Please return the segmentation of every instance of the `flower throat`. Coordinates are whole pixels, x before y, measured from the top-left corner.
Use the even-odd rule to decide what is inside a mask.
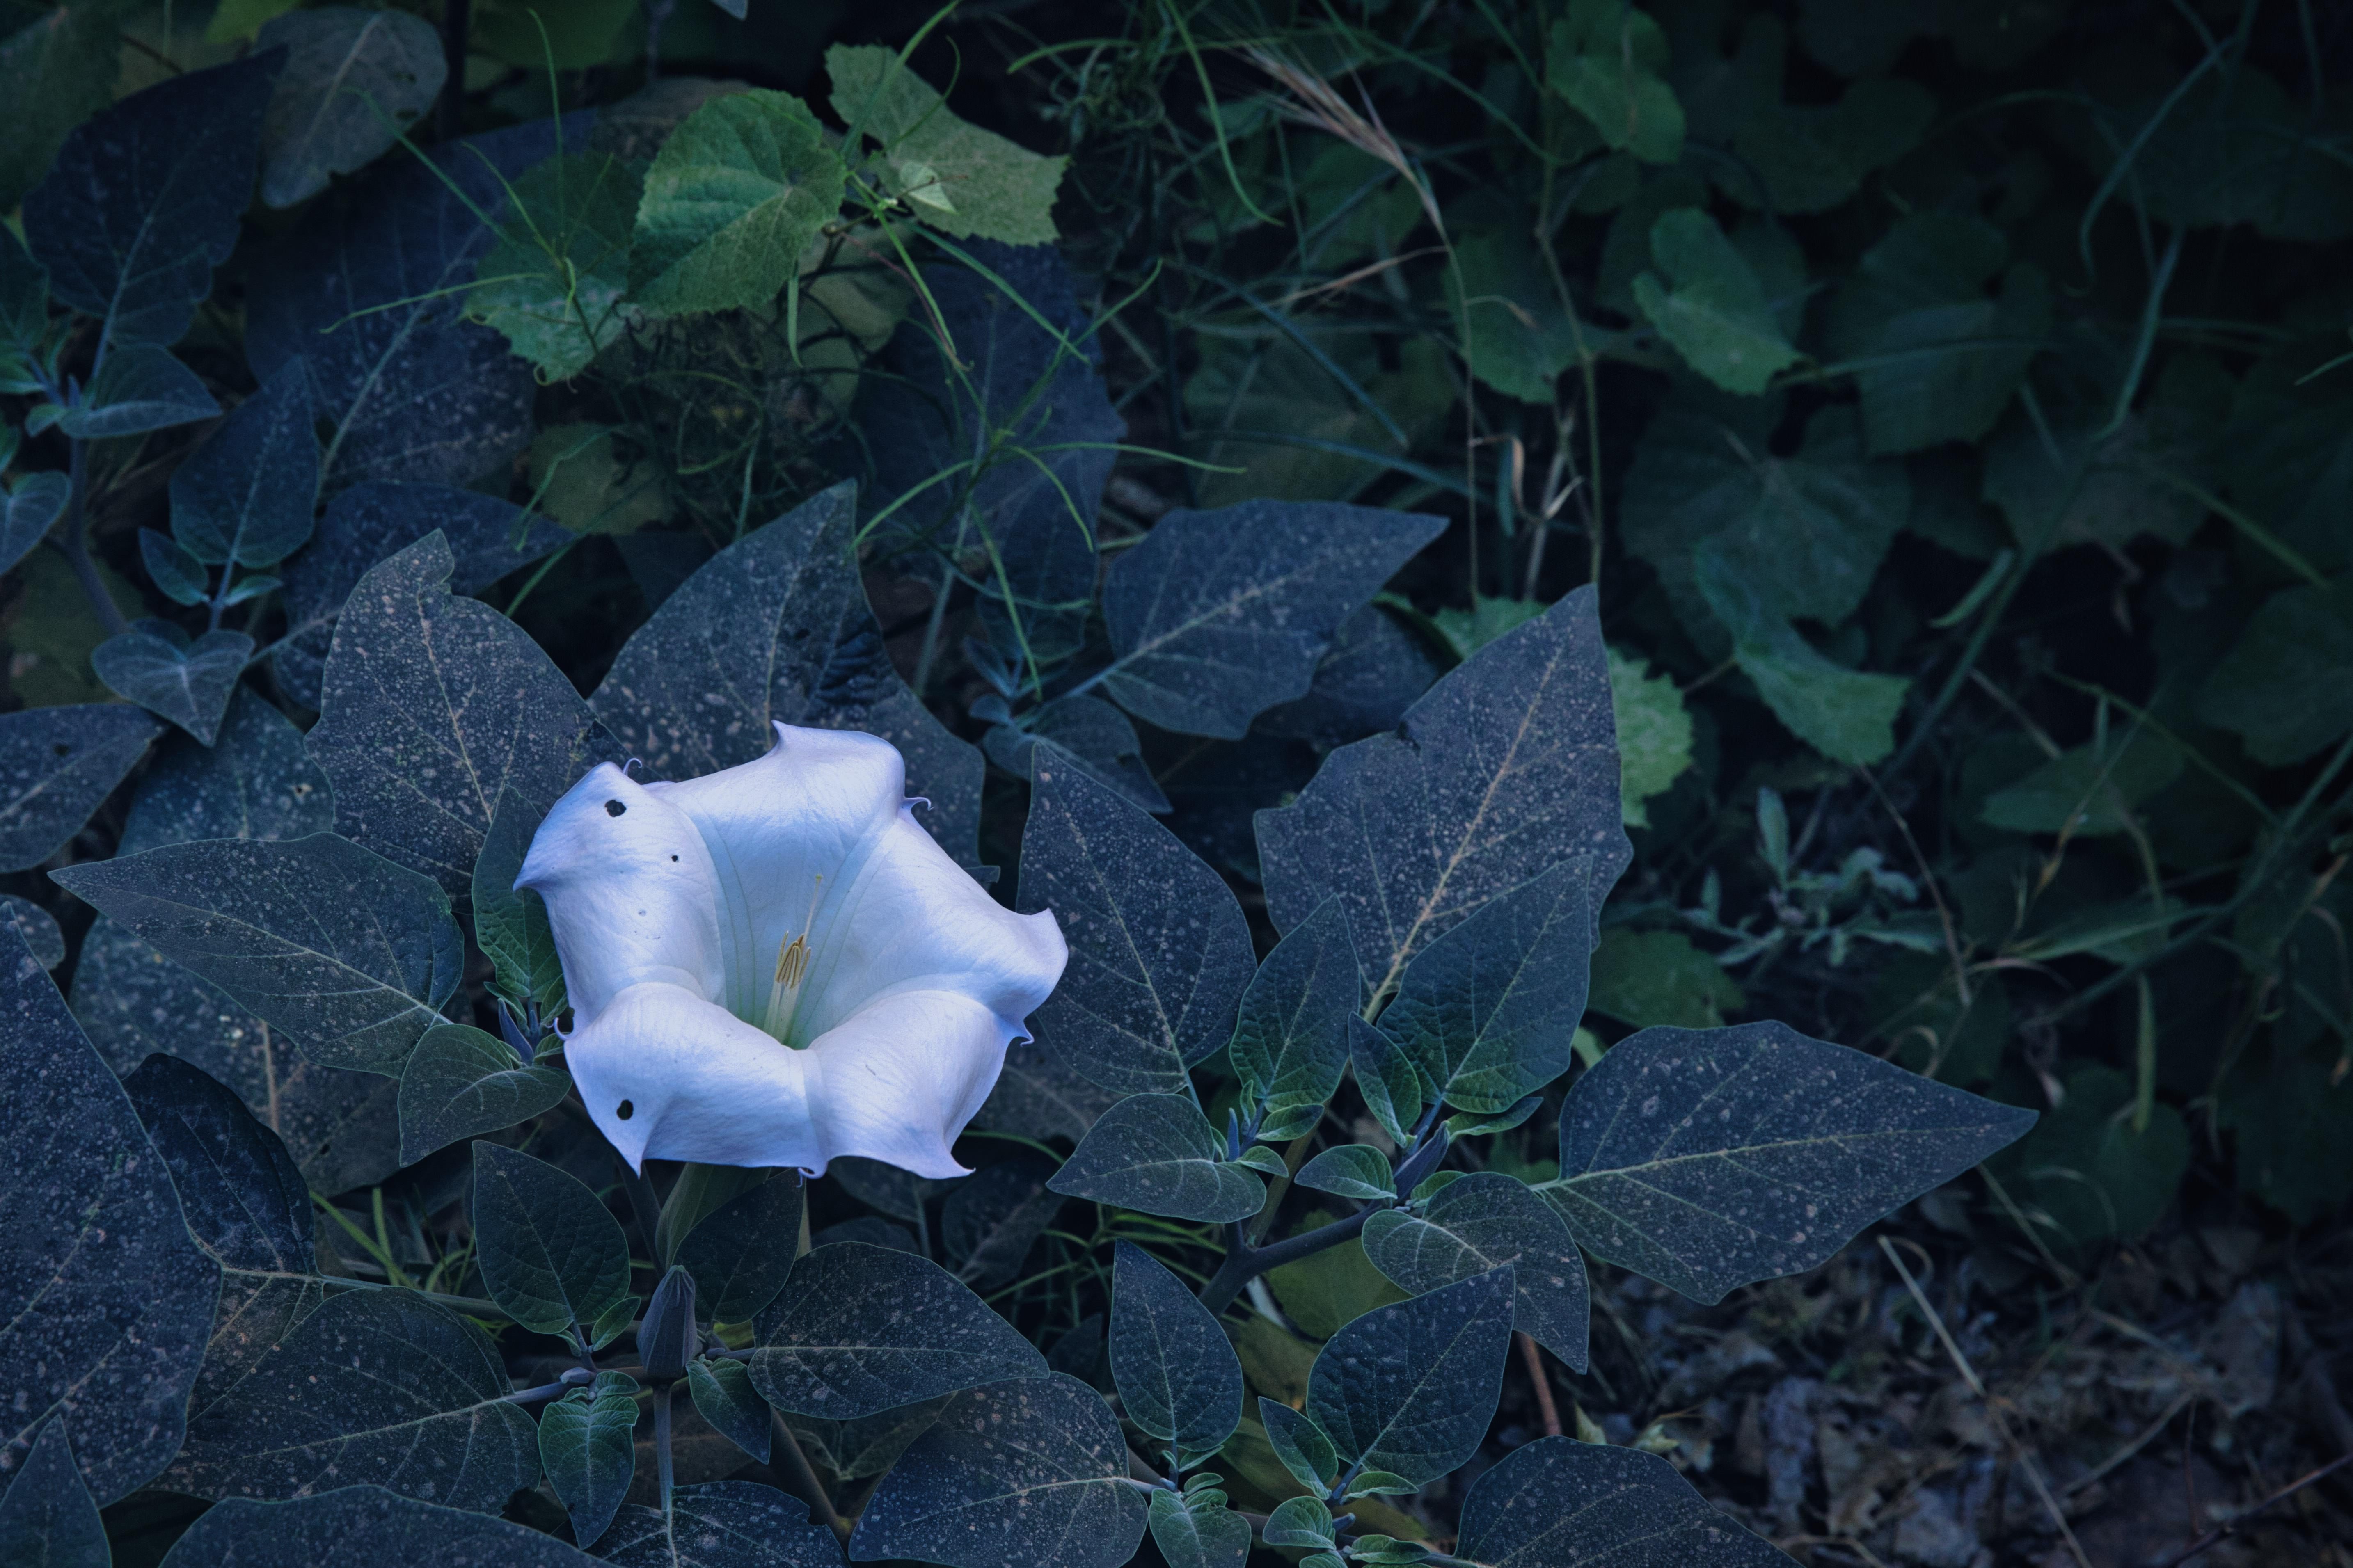
[[[797,1009],[802,985],[807,975],[812,955],[810,938],[814,935],[814,921],[822,895],[823,874],[817,874],[804,929],[780,944],[762,1028],[784,1044]]]

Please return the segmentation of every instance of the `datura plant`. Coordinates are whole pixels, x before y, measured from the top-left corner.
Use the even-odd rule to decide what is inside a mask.
[[[175,1534],[169,1568],[367,1561],[777,1568],[908,1560],[973,1568],[1116,1568],[1150,1537],[1176,1568],[1235,1568],[1267,1549],[1305,1563],[1725,1565],[1786,1561],[1642,1448],[1545,1436],[1452,1480],[1488,1440],[1514,1337],[1586,1369],[1592,1258],[1702,1300],[1822,1263],[1867,1225],[2016,1140],[2033,1117],[1776,1023],[1582,1032],[1602,908],[1630,857],[1611,662],[1589,585],[1525,616],[1438,678],[1374,599],[1447,525],[1399,509],[1262,499],[1167,512],[1104,552],[1094,530],[1122,426],[1048,214],[1060,166],[957,121],[887,49],[834,51],[835,131],[786,93],[684,91],[415,153],[321,82],[342,47],[384,94],[440,85],[433,29],[404,14],[299,10],[269,24],[253,52],[131,96],[70,133],[0,249],[9,381],[57,467],[12,486],[4,527],[12,562],[56,522],[67,581],[110,594],[84,530],[106,443],[214,416],[215,394],[175,353],[221,260],[251,251],[238,325],[254,391],[184,454],[139,559],[185,618],[112,627],[79,697],[0,716],[0,853],[78,899],[68,1008],[64,931],[22,899],[0,935],[0,1558],[95,1565],[139,1519]],[[745,437],[712,511],[694,462],[656,463],[657,427],[534,403],[650,387],[712,343],[770,380],[738,415],[847,421],[856,443]],[[680,521],[639,563],[651,612],[580,689],[510,613],[613,509]],[[1282,723],[1324,753],[1302,789],[1266,792],[1214,866],[1172,827],[1135,727],[1207,742]],[[926,703],[941,617],[902,664],[869,603],[862,571],[921,574],[972,610],[955,730]],[[725,422],[648,395],[634,416],[707,437]],[[277,219],[244,234],[257,169]]]

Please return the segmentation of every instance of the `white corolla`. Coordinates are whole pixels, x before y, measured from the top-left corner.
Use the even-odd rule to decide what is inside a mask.
[[[913,821],[898,751],[875,736],[776,725],[778,743],[759,760],[690,781],[638,784],[610,763],[595,768],[554,805],[537,832],[516,883],[545,900],[575,1016],[564,1056],[592,1118],[634,1168],[649,1157],[746,1166],[797,1166],[815,1174],[839,1155],[867,1156],[934,1179],[964,1173],[950,1147],[995,1085],[1007,1047],[1061,976],[1068,949],[1050,912],[1018,916],[994,900]]]

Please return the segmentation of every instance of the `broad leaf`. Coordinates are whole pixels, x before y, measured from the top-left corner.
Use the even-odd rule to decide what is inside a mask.
[[[843,485],[825,491],[719,553],[696,571],[626,643],[591,701],[597,716],[657,779],[686,779],[756,759],[774,744],[773,722],[871,732],[893,743],[907,763],[907,790],[934,803],[917,817],[961,865],[976,866],[983,763],[975,748],[950,734],[906,687],[889,659],[855,564],[854,491]]]
[[[20,475],[0,496],[0,572],[12,568],[40,542],[55,521],[62,515],[71,497],[71,482],[65,473],[50,471]]]
[[[564,154],[535,165],[512,182],[508,213],[498,240],[480,259],[467,306],[469,316],[494,328],[548,380],[566,380],[585,370],[602,351],[620,340],[638,312],[623,304],[628,285],[630,236],[640,196],[640,178],[627,164],[605,153]]]
[[[1514,1325],[1580,1373],[1587,1367],[1588,1289],[1584,1262],[1562,1219],[1527,1185],[1514,1176],[1492,1171],[1461,1176],[1410,1210],[1383,1208],[1367,1220],[1363,1235],[1366,1251],[1377,1267],[1405,1289],[1419,1294],[1508,1264],[1512,1268]]]
[[[267,567],[291,554],[311,538],[319,473],[319,459],[306,363],[297,359],[280,367],[252,397],[240,404],[173,472],[169,484],[173,538],[198,562]]]
[[[1566,19],[1554,23],[1547,39],[1546,84],[1588,120],[1609,147],[1624,150],[1650,163],[1672,164],[1680,159],[1685,127],[1684,111],[1658,73],[1665,68],[1669,46],[1657,22],[1645,12],[1612,0],[1572,0]]]
[[[954,1395],[944,1395],[934,1399],[885,1410],[871,1416],[841,1422],[802,1416],[786,1416],[786,1421],[812,1461],[846,1482],[883,1474],[931,1424]]]
[[[1111,1369],[1126,1415],[1147,1434],[1174,1447],[1184,1468],[1213,1454],[1234,1431],[1242,1410],[1242,1370],[1218,1321],[1167,1268],[1141,1248],[1123,1240],[1116,1244],[1109,1347]]]
[[[271,282],[248,297],[245,348],[255,374],[265,378],[296,358],[306,360],[325,435],[322,476],[330,492],[368,479],[465,486],[501,469],[530,442],[534,384],[530,365],[512,357],[497,331],[463,320],[463,289],[493,234],[478,211],[495,216],[502,199],[497,175],[512,176],[558,151],[552,125],[543,119],[390,160],[353,184],[348,200],[317,204],[293,230],[254,256],[254,274]],[[359,560],[345,586],[368,564],[438,524],[430,522]]]
[[[704,1421],[754,1459],[766,1464],[773,1447],[772,1413],[753,1384],[748,1368],[740,1361],[707,1356],[696,1359],[689,1367],[690,1391],[695,1409]]]
[[[39,906],[16,895],[0,895],[0,918],[13,924],[41,968],[52,972],[64,963],[67,953],[65,938],[53,915]]]
[[[1259,711],[1304,695],[1338,628],[1405,563],[1444,530],[1443,519],[1338,503],[1250,501],[1211,512],[1176,510],[1164,516],[1138,545],[1123,552],[1106,574],[1102,602],[1116,660],[1102,678],[1110,694],[1136,715],[1176,732],[1240,739]]]
[[[270,100],[262,123],[260,197],[269,207],[290,207],[326,188],[332,176],[359,170],[393,147],[400,132],[434,106],[446,79],[447,64],[441,38],[430,22],[405,12],[335,6],[275,16],[259,29],[257,53],[282,45],[288,49],[285,75]]]
[[[522,1013],[535,1008],[542,1021],[554,1019],[565,1003],[564,974],[544,901],[537,893],[514,886],[543,810],[510,787],[501,793],[472,873],[470,903],[477,942],[494,964],[491,988]]]
[[[1154,1542],[1171,1568],[1244,1568],[1251,1546],[1252,1531],[1248,1519],[1226,1506],[1225,1494],[1213,1489],[1179,1493],[1155,1488],[1149,1497],[1147,1521]]]
[[[1543,1189],[1585,1248],[1708,1303],[1739,1285],[1809,1269],[1831,1256],[1866,1225],[1968,1169],[2025,1132],[2034,1115],[1940,1084],[1861,1052],[1806,1037],[1778,1022],[1705,1030],[1652,1027],[1619,1043],[1573,1084],[1561,1118],[1561,1178]]]
[[[2186,765],[2180,746],[2153,731],[2137,729],[2128,733],[2107,737],[2105,742],[2071,748],[2025,776],[1988,795],[1979,816],[1989,825],[2022,833],[2061,833],[2089,837],[2128,831],[2135,826],[2134,809],[2172,783]]]
[[[100,1504],[111,1503],[147,1481],[181,1446],[189,1391],[198,1373],[220,1279],[219,1267],[189,1236],[170,1176],[152,1149],[132,1102],[68,1014],[65,1003],[11,924],[0,930],[0,1205],[12,1217],[0,1242],[0,1386],[6,1393],[0,1448],[15,1484],[22,1484],[27,1452],[52,1411],[69,1411],[80,1479]]]
[[[136,344],[168,346],[187,331],[196,302],[211,292],[212,268],[229,258],[250,194],[266,106],[286,57],[265,51],[214,68],[174,76],[100,112],[67,137],[47,177],[25,200],[24,223],[28,247],[48,271],[51,292],[61,301],[104,322],[100,375],[116,348]]]
[[[1580,588],[1541,616],[1490,644],[1414,704],[1397,731],[1335,751],[1295,805],[1258,814],[1258,837],[1271,910],[1279,928],[1288,931],[1330,896],[1343,902],[1372,998],[1392,994],[1407,962],[1493,898],[1564,861],[1588,856],[1588,900],[1596,908],[1631,855],[1622,826],[1606,663],[1592,594]]]
[[[2179,1188],[2192,1154],[2189,1127],[2179,1109],[2161,1100],[2153,1105],[2146,1126],[2136,1126],[2134,1082],[2114,1068],[2090,1064],[2067,1073],[2063,1101],[1995,1163],[2000,1178],[2031,1216],[2044,1244],[2073,1254],[2111,1237],[2135,1241],[2161,1217]],[[2242,1153],[2242,1169],[2258,1169],[2275,1154],[2250,1150]],[[2323,1089],[2313,1108],[2326,1107],[2330,1091]]]
[[[1358,1017],[1350,1021],[1348,1038],[1352,1071],[1368,1110],[1394,1143],[1407,1147],[1414,1142],[1413,1131],[1435,1089],[1424,1081],[1411,1056],[1392,1038]]]
[[[168,720],[206,746],[212,745],[232,693],[256,646],[244,633],[215,630],[185,646],[153,631],[132,630],[110,638],[91,652],[92,668],[110,689]],[[168,630],[185,638],[174,626]]]
[[[926,268],[923,280],[940,314],[936,327],[927,311],[900,325],[859,404],[860,423],[873,455],[876,506],[904,500],[885,527],[884,540],[957,556],[979,550],[989,563],[982,583],[982,620],[992,647],[1011,664],[1050,663],[1078,651],[1095,581],[1095,521],[1117,442],[1126,434],[1098,372],[1102,354],[1064,262],[1056,249],[973,241],[964,247],[1005,286],[956,264]]]
[[[833,110],[845,123],[859,128],[881,147],[889,174],[887,184],[913,216],[955,237],[975,237],[1021,246],[1050,244],[1059,237],[1051,218],[1055,192],[1069,159],[1035,153],[997,134],[966,123],[947,110],[940,96],[888,47],[834,45],[825,54]]]
[[[2237,642],[2206,682],[2197,700],[2200,718],[2244,737],[2250,756],[2270,766],[2286,766],[2305,760],[2353,729],[2353,579],[2341,578],[2329,587],[2295,586],[2274,594],[2255,611]]]
[[[572,1087],[568,1076],[559,1068],[522,1062],[512,1047],[471,1026],[441,1024],[425,1032],[410,1053],[399,1077],[398,1105],[401,1163],[408,1164],[453,1143],[514,1126],[559,1105]]]
[[[1675,208],[1661,215],[1651,229],[1651,250],[1666,280],[1646,272],[1633,279],[1633,294],[1643,313],[1693,368],[1726,391],[1748,396],[1763,392],[1775,375],[1801,357],[1785,337],[1761,280],[1711,216],[1697,208]]]
[[[1612,1568],[1768,1568],[1792,1560],[1708,1502],[1664,1458],[1637,1450],[1556,1436],[1539,1439],[1514,1450],[1473,1483],[1463,1503],[1455,1555],[1463,1563],[1514,1568],[1584,1568],[1592,1563]]]
[[[1488,385],[1525,403],[1550,405],[1558,377],[1578,360],[1577,334],[1526,233],[1506,229],[1478,232],[1457,241],[1447,283],[1467,369]]]
[[[144,712],[118,704],[28,709],[0,716],[0,870],[16,871],[35,868],[66,845],[138,762],[160,729]]]
[[[576,1326],[587,1331],[628,1299],[631,1275],[628,1246],[618,1223],[593,1191],[561,1168],[495,1143],[474,1142],[471,1213],[483,1285],[502,1310],[528,1329],[561,1337]]]
[[[1877,763],[1894,749],[1894,721],[1901,710],[1910,682],[1903,677],[1861,673],[1832,662],[1805,639],[1784,613],[1770,606],[1751,579],[1729,557],[1704,548],[1698,558],[1697,585],[1714,616],[1731,633],[1734,657],[1775,715],[1795,735],[1834,761],[1858,766]]]
[[[448,584],[454,594],[472,595],[565,544],[575,536],[550,521],[528,515],[507,500],[438,485],[366,481],[336,493],[320,521],[317,539],[286,563],[284,580],[290,626],[273,661],[290,697],[314,710],[322,705],[321,684],[333,626],[352,592],[373,565],[439,531],[457,563]]]
[[[400,1165],[395,1080],[376,1074],[323,1066],[304,1057],[293,1040],[111,919],[100,918],[86,934],[75,973],[73,1004],[77,1017],[113,1069],[125,1075],[156,1051],[188,1060],[229,1087],[285,1142],[312,1189],[331,1194],[379,1182]]]
[[[332,1298],[269,1350],[239,1385],[191,1424],[187,1445],[164,1478],[165,1486],[203,1497],[294,1497],[331,1485],[376,1484],[402,1494],[479,1512],[493,1511],[539,1475],[535,1426],[527,1412],[506,1397],[512,1388],[495,1344],[480,1328],[406,1290],[355,1290]]]
[[[1318,1495],[1330,1491],[1344,1469],[1330,1437],[1310,1415],[1265,1397],[1260,1397],[1259,1407],[1267,1443],[1285,1469],[1303,1487]]]
[[[52,874],[54,879],[279,1028],[322,1064],[390,1072],[438,1016],[462,975],[463,942],[443,894],[429,881],[330,833],[289,842],[208,841],[162,847],[141,854],[69,867]]]
[[[1059,1058],[1032,1042],[1018,1042],[1008,1048],[997,1082],[971,1125],[981,1129],[1018,1132],[1028,1138],[1064,1138],[1075,1143],[1119,1096],[1071,1069]]]
[[[808,1521],[808,1506],[772,1487],[746,1481],[724,1480],[680,1488],[672,1494],[669,1512],[634,1505],[625,1507],[601,1542],[601,1561],[617,1568],[839,1568],[842,1548],[830,1531]]]
[[[636,1380],[617,1372],[598,1373],[592,1388],[574,1388],[542,1411],[537,1432],[538,1455],[550,1484],[570,1518],[575,1541],[594,1547],[626,1499],[634,1475],[636,1447],[633,1433],[638,1415]]]
[[[502,795],[510,790],[544,809],[608,747],[585,701],[527,634],[491,607],[448,591],[456,559],[438,531],[372,570],[357,585],[338,621],[322,685],[322,717],[305,738],[310,755],[334,782],[339,829],[354,841],[432,878],[452,897],[464,893]]]
[[[1032,1020],[1039,1039],[1069,1064],[1108,1089],[1127,1092],[1180,1089],[1187,1069],[1213,1053],[1230,1037],[1237,1005],[1254,969],[1254,953],[1240,907],[1220,877],[1153,819],[1078,769],[1040,765],[1033,784],[1016,907],[1024,913],[1051,909],[1071,952],[1060,984]]]
[[[1645,802],[1667,791],[1693,765],[1694,721],[1681,691],[1668,673],[1651,674],[1649,662],[1610,649],[1609,669],[1616,729],[1621,764],[1621,811],[1628,827],[1649,827]]]
[[[1252,978],[1243,996],[1228,1056],[1241,1080],[1245,1110],[1255,1103],[1272,1114],[1326,1103],[1336,1090],[1347,1063],[1349,1026],[1361,1003],[1361,979],[1344,910],[1337,900],[1328,900],[1279,942]]]
[[[941,1232],[944,1254],[961,1279],[980,1291],[992,1291],[1014,1280],[1033,1245],[1063,1206],[1064,1199],[1047,1185],[1056,1167],[1050,1163],[1029,1155],[987,1166],[954,1185],[942,1209]]]
[[[1329,1436],[1343,1466],[1388,1471],[1419,1486],[1461,1466],[1475,1453],[1495,1409],[1512,1324],[1512,1273],[1500,1268],[1357,1318],[1333,1336],[1314,1363],[1305,1411]]]
[[[216,399],[198,376],[165,348],[135,341],[117,345],[98,368],[79,404],[56,412],[53,422],[63,434],[79,440],[131,436],[211,418],[221,412]],[[31,427],[45,423],[37,413]]]
[[[1098,1121],[1050,1184],[1054,1191],[1150,1214],[1223,1224],[1252,1216],[1264,1205],[1266,1193],[1262,1179],[1247,1166],[1224,1161],[1224,1142],[1187,1095],[1144,1092],[1117,1102]]]
[[[691,1229],[675,1249],[674,1263],[686,1268],[696,1282],[698,1313],[713,1323],[750,1322],[773,1301],[792,1270],[803,1217],[805,1188],[797,1173],[775,1173],[716,1208]]]
[[[846,173],[840,156],[827,143],[822,126],[800,100],[786,93],[758,89],[709,100],[668,136],[646,175],[628,267],[631,297],[648,310],[660,314],[761,308],[772,302],[795,275],[801,253],[839,214]]]
[[[63,1412],[44,1424],[5,1496],[0,1496],[0,1561],[27,1568],[108,1568],[112,1559],[104,1523],[75,1461]]]
[[[1381,608],[1368,605],[1341,623],[1330,652],[1318,663],[1307,696],[1261,713],[1252,726],[1257,732],[1296,738],[1327,750],[1397,726],[1410,705],[1437,679],[1440,668],[1426,645]]]
[[[1729,168],[1720,177],[1724,189],[1736,200],[1784,215],[1823,213],[1852,198],[1866,174],[1908,153],[1937,116],[1936,97],[1916,82],[1900,78],[1869,78],[1852,83],[1836,103],[1799,105],[1770,102],[1757,104],[1736,127],[1732,151],[1746,166],[1735,174]]]
[[[1579,858],[1567,860],[1487,904],[1426,946],[1403,971],[1395,999],[1380,1016],[1379,1029],[1404,1048],[1441,1100],[1463,1110],[1498,1113],[1565,1074],[1573,1061],[1572,1037],[1586,1007],[1588,966],[1597,938],[1589,865]]]
[[[204,1511],[163,1560],[171,1568],[309,1568],[365,1555],[413,1568],[466,1568],[495,1563],[501,1568],[592,1568],[599,1561],[553,1536],[504,1520],[419,1500],[376,1484],[336,1484],[333,1489],[282,1503],[232,1497]]]
[[[1293,1180],[1297,1185],[1364,1202],[1388,1202],[1396,1199],[1394,1175],[1389,1160],[1377,1150],[1365,1144],[1346,1144],[1323,1150],[1299,1169]]]
[[[858,1561],[918,1555],[958,1568],[993,1568],[1015,1561],[1038,1568],[1114,1568],[1127,1562],[1145,1532],[1146,1505],[1143,1490],[1128,1479],[1127,1449],[1115,1417],[1092,1388],[1065,1373],[975,1387],[954,1400],[885,1479],[860,1516],[849,1551]]]
[[[10,112],[0,125],[0,204],[16,205],[50,166],[61,142],[75,126],[112,102],[123,49],[118,32],[120,11],[108,0],[81,0],[59,6],[32,22],[18,22],[13,35],[0,41],[0,100],[10,104]]]
[[[982,744],[989,759],[1009,773],[1033,781],[1038,762],[1065,761],[1148,813],[1166,814],[1172,806],[1141,757],[1142,745],[1130,718],[1110,703],[1088,695],[1074,694],[1054,699],[1019,715],[1019,724],[996,723],[987,731]]]
[[[1003,1378],[1033,1379],[1045,1375],[1044,1360],[1026,1340],[952,1276],[922,1258],[859,1243],[839,1243],[812,1250],[797,1263],[784,1289],[757,1319],[757,1349],[750,1366],[761,1394],[780,1410],[833,1419],[851,1419]]]
[[[1608,928],[1594,953],[1588,1005],[1591,1009],[1641,1028],[1661,1024],[1694,1027],[1716,1027],[1727,1011],[1736,1013],[1746,1005],[1745,994],[1715,957],[1680,931],[1637,931],[1622,925]]]

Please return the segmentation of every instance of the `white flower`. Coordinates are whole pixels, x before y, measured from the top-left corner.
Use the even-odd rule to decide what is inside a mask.
[[[554,805],[536,834],[516,884],[544,898],[575,1016],[565,1058],[594,1121],[635,1168],[647,1157],[820,1172],[836,1156],[864,1155],[934,1179],[963,1174],[949,1148],[994,1086],[1008,1046],[1060,979],[1068,950],[1050,912],[1019,916],[997,904],[913,819],[898,751],[875,736],[777,725],[778,743],[760,760],[691,781],[638,784],[609,763],[592,771]]]

